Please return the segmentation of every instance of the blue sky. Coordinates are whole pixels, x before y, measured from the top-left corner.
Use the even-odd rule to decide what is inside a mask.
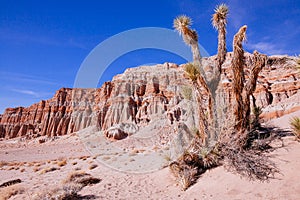
[[[146,27],[153,27],[172,28],[173,19],[180,14],[185,14],[193,18],[193,26],[199,33],[199,42],[211,56],[216,53],[217,45],[217,32],[212,28],[210,19],[214,8],[217,4],[224,2],[228,4],[230,9],[228,24],[227,47],[231,52],[232,37],[239,27],[248,24],[248,38],[245,49],[251,52],[256,49],[269,55],[280,54],[296,55],[300,54],[299,48],[300,40],[300,0],[275,0],[257,1],[235,0],[229,1],[185,0],[131,0],[123,1],[119,0],[101,1],[93,0],[81,1],[61,0],[49,0],[38,1],[26,0],[6,1],[0,0],[0,110],[1,114],[6,107],[27,106],[44,99],[51,98],[56,90],[62,87],[72,87],[79,67],[88,54],[101,42],[118,33],[135,28]],[[175,55],[162,51],[150,49],[146,49],[133,52],[122,56],[109,67],[99,83],[100,86],[103,81],[110,80],[113,75],[123,72],[126,67],[132,67],[148,63],[154,63],[175,62],[180,64],[186,61]]]

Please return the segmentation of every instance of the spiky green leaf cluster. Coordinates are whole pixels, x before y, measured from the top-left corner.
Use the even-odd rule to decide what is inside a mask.
[[[182,35],[183,39],[186,44],[190,46],[196,43],[197,43],[198,39],[198,35],[196,31],[189,28],[192,24],[192,19],[185,15],[181,15],[176,18],[175,19],[173,23],[173,27],[177,30],[180,35]]]
[[[225,4],[221,4],[217,6],[214,11],[216,12],[213,14],[212,21],[212,25],[217,29],[219,29],[220,25],[220,23],[223,23],[225,26],[227,23],[227,22],[226,18],[228,14],[229,10],[228,6]]]
[[[195,65],[191,63],[189,63],[185,65],[184,69],[189,78],[193,81],[196,81],[199,75],[200,75],[200,71],[198,67]]]
[[[173,26],[175,29],[176,30],[178,31],[180,35],[184,34],[188,28],[192,25],[192,21],[191,18],[185,15],[181,15],[179,16],[174,19]]]
[[[299,117],[295,117],[291,119],[290,124],[294,134],[297,138],[298,139],[300,139],[300,119]]]

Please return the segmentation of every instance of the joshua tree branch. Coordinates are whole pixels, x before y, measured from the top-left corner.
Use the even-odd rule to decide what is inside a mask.
[[[245,90],[247,96],[249,96],[254,92],[256,88],[256,84],[259,72],[260,72],[265,65],[267,60],[267,56],[256,51],[254,51],[253,54],[252,66],[249,77],[248,81],[246,82],[244,90]]]
[[[242,125],[245,129],[250,128],[249,124],[250,110],[250,96],[252,95],[256,88],[256,84],[259,72],[260,72],[265,65],[267,60],[267,56],[263,54],[261,54],[254,50],[252,62],[252,66],[250,72],[248,81],[246,83],[244,88],[243,89],[243,116]]]
[[[242,94],[244,86],[244,80],[245,80],[243,68],[244,66],[244,52],[242,44],[245,39],[246,35],[245,35],[247,27],[248,26],[244,26],[239,29],[238,33],[234,36],[233,47],[233,58],[231,63],[233,74],[233,95],[235,100],[234,109],[235,122],[236,122],[235,128],[239,131],[240,131],[242,127],[243,117],[243,101]]]

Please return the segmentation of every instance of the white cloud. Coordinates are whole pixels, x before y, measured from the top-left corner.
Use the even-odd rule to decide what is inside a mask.
[[[248,43],[244,46],[247,46],[245,47],[251,50],[256,50],[262,53],[264,53],[270,55],[282,54],[286,54],[288,52],[286,52],[282,49],[278,47],[278,44],[276,45],[272,43],[268,42],[260,42],[256,43]]]
[[[32,90],[26,89],[18,89],[14,88],[12,89],[8,89],[11,91],[16,92],[22,94],[23,94],[34,97],[35,98],[42,98],[47,97],[48,99],[49,95],[51,95],[49,96],[53,95],[53,93],[40,91],[38,92]]]
[[[36,44],[48,46],[63,47],[70,47],[83,49],[87,49],[86,44],[86,43],[78,40],[82,40],[82,38],[64,37],[59,37],[56,35],[47,34],[45,35],[24,33],[20,33],[10,28],[1,28],[0,31],[0,36],[1,40],[9,41],[9,42],[17,44],[31,44],[29,45]]]
[[[40,97],[40,94],[31,90],[16,89],[11,89],[12,91],[17,92],[23,94],[30,95],[36,97]]]
[[[11,80],[11,81],[20,82],[25,84],[26,83],[34,83],[38,84],[53,85],[59,85],[56,80],[51,80],[47,78],[34,76],[25,74],[17,73],[8,72],[4,71],[0,71],[0,75],[2,79]]]

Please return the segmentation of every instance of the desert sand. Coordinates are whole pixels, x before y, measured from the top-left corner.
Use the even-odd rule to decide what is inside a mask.
[[[250,181],[248,179],[228,171],[222,166],[208,171],[201,176],[195,184],[185,191],[181,191],[174,178],[167,167],[160,170],[154,170],[151,172],[142,172],[136,173],[125,171],[115,170],[109,165],[102,162],[104,157],[90,152],[86,147],[78,134],[71,134],[47,141],[40,144],[38,140],[26,141],[21,141],[18,139],[5,140],[0,142],[0,184],[7,181],[20,178],[22,182],[17,184],[6,187],[0,188],[0,199],[4,199],[10,191],[15,189],[21,193],[13,196],[9,199],[39,199],[38,194],[63,186],[62,181],[71,173],[75,171],[83,171],[101,180],[99,183],[84,187],[79,193],[82,199],[232,199],[258,199],[295,200],[300,198],[300,173],[297,172],[300,167],[300,143],[295,140],[294,136],[287,136],[283,138],[283,146],[270,153],[280,172],[274,179],[270,179],[268,182]],[[289,119],[293,116],[300,116],[300,111],[298,111],[274,120],[267,122],[269,126],[273,125],[284,130],[289,130]],[[113,159],[121,155],[114,154],[109,152],[105,155],[105,159],[118,162],[118,165],[126,165],[125,160],[123,164],[121,159]],[[132,156],[132,162],[136,156],[141,156],[142,152],[135,152]],[[281,141],[277,141],[272,145],[277,146],[281,146]]]

